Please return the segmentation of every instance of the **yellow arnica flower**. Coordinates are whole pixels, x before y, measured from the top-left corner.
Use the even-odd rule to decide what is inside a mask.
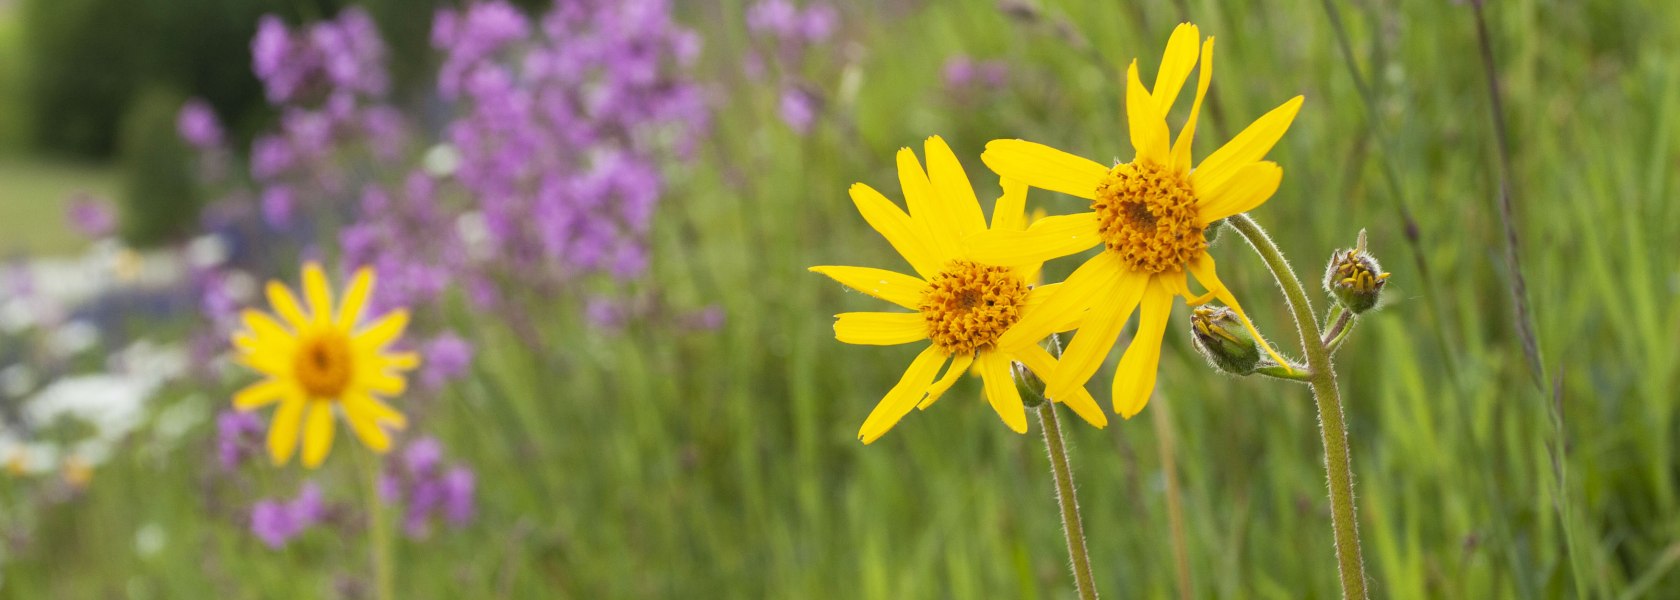
[[[979,367],[985,396],[1006,425],[1022,434],[1028,429],[1024,406],[1013,378],[1012,364],[1015,360],[1038,373],[1050,373],[1057,361],[1038,344],[1043,335],[1029,335],[1015,325],[1040,311],[1059,285],[1032,286],[1041,263],[1021,260],[1008,267],[976,260],[965,240],[989,230],[974,191],[955,154],[937,135],[926,141],[927,172],[908,147],[897,152],[897,167],[909,214],[862,182],[852,186],[849,193],[860,213],[908,262],[918,276],[865,267],[821,266],[810,268],[849,287],[915,312],[858,312],[837,314],[835,333],[841,342],[864,345],[894,345],[931,341],[869,415],[858,433],[865,445],[884,435],[914,407],[927,408],[952,386],[971,365]],[[1026,226],[1024,208],[1027,186],[1006,179],[1002,183],[1004,194],[995,202],[990,231],[1022,231]],[[1100,428],[1107,425],[1107,417],[1082,386],[1059,398],[1080,416]],[[1072,329],[1077,323],[1078,313],[1068,311],[1046,316],[1052,328]]]
[[[1101,244],[1105,249],[1076,270],[1036,317],[1029,315],[1016,325],[1034,336],[1056,330],[1049,316],[1088,311],[1078,332],[1047,381],[1047,394],[1064,395],[1081,386],[1095,373],[1135,309],[1141,314],[1138,328],[1116,371],[1112,396],[1116,412],[1128,418],[1142,410],[1153,390],[1166,322],[1175,296],[1184,296],[1192,307],[1217,298],[1236,312],[1253,335],[1264,344],[1231,292],[1219,281],[1204,233],[1214,221],[1253,209],[1271,197],[1282,179],[1279,165],[1262,159],[1290,126],[1303,100],[1299,95],[1266,114],[1192,169],[1191,149],[1199,113],[1211,79],[1214,38],[1201,43],[1198,86],[1188,119],[1175,143],[1170,139],[1166,118],[1198,58],[1198,27],[1185,23],[1172,32],[1152,91],[1143,87],[1135,59],[1127,70],[1126,112],[1135,159],[1112,168],[1047,146],[1020,140],[990,141],[981,159],[1003,178],[1091,200],[1091,212],[1049,217],[1020,232],[989,232],[969,241],[975,260],[1004,265],[1028,264],[1080,252]],[[1192,274],[1208,292],[1200,296],[1190,293],[1187,274]],[[1264,349],[1282,364],[1287,364],[1267,345]]]
[[[246,310],[242,315],[245,328],[232,339],[238,351],[237,361],[268,377],[234,394],[234,407],[247,411],[278,403],[266,442],[271,457],[278,466],[289,461],[302,437],[302,463],[311,469],[319,465],[329,453],[333,437],[335,408],[342,413],[361,442],[379,454],[388,451],[391,441],[385,428],[403,429],[407,419],[378,398],[403,394],[407,384],[401,373],[419,366],[419,357],[412,353],[388,353],[387,348],[404,332],[409,318],[406,310],[396,310],[361,327],[361,316],[374,286],[373,272],[365,267],[356,273],[336,314],[333,309],[332,292],[321,266],[309,262],[302,271],[307,313],[290,290],[277,281],[268,282],[266,294],[279,320],[261,311]]]

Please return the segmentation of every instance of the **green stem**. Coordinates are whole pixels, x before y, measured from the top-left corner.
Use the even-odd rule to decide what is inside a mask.
[[[370,460],[365,457],[358,456],[356,462],[365,482],[364,497],[369,525],[370,544],[372,548],[376,589],[375,599],[384,600],[391,600],[395,597],[393,593],[393,572],[389,531],[384,512],[384,504],[379,493],[379,480],[378,457]]]
[[[1070,467],[1067,459],[1064,439],[1051,401],[1046,400],[1039,405],[1037,410],[1057,489],[1057,497],[1060,508],[1064,533],[1067,541],[1078,593],[1081,600],[1094,600],[1098,597],[1094,584],[1087,547]]]
[[[1296,366],[1269,365],[1264,367],[1258,368],[1254,373],[1274,378],[1304,383],[1310,383],[1311,379],[1311,374],[1309,369],[1304,367]]]
[[[1258,224],[1244,213],[1229,218],[1229,222],[1239,231],[1266,263],[1284,293],[1294,317],[1307,358],[1310,383],[1318,406],[1322,442],[1324,447],[1335,544],[1344,599],[1363,600],[1367,597],[1366,586],[1354,499],[1351,463],[1345,420],[1331,356],[1325,345],[1304,287],[1281,252]]]
[[[1344,342],[1350,337],[1350,333],[1353,329],[1351,313],[1346,313],[1331,331],[1325,335],[1330,338],[1324,344],[1327,351],[1332,357],[1337,353]]]

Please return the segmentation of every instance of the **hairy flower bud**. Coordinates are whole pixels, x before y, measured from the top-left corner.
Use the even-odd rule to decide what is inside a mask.
[[[1033,371],[1021,363],[1015,361],[1012,365],[1014,371],[1016,384],[1025,406],[1030,409],[1034,409],[1040,406],[1045,400],[1044,396],[1046,385]]]
[[[1366,233],[1361,229],[1355,248],[1335,251],[1330,259],[1324,279],[1324,287],[1343,307],[1356,314],[1365,312],[1376,306],[1390,273],[1383,272],[1377,260],[1366,251]]]
[[[1195,348],[1221,370],[1238,375],[1249,375],[1255,371],[1260,361],[1261,355],[1259,347],[1232,309],[1220,306],[1203,306],[1194,309],[1192,316],[1192,340]]]

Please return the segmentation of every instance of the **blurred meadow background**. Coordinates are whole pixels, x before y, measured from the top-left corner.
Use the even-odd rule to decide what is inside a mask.
[[[363,263],[380,270],[379,307],[411,306],[416,317],[404,342],[427,360],[396,405],[412,422],[380,465],[396,522],[396,595],[404,598],[684,597],[1073,598],[1042,441],[1001,428],[974,377],[867,448],[854,432],[914,353],[835,342],[831,315],[883,305],[805,270],[820,263],[904,267],[856,212],[845,190],[860,180],[899,200],[893,152],[942,134],[963,161],[988,212],[999,188],[978,157],[988,139],[1023,137],[1096,158],[1131,159],[1121,104],[1123,66],[1136,56],[1147,82],[1173,25],[1190,19],[1220,42],[1198,156],[1294,93],[1307,103],[1271,156],[1287,173],[1276,197],[1255,212],[1310,283],[1362,227],[1391,277],[1382,310],[1367,314],[1339,357],[1368,572],[1380,598],[1680,598],[1679,335],[1680,3],[1493,0],[1484,9],[1510,143],[1510,195],[1543,374],[1523,354],[1499,208],[1501,169],[1473,5],[1463,2],[1007,1],[526,1],[0,0],[0,598],[371,598],[367,522],[356,466],[374,456],[343,430],[323,468],[273,467],[260,450],[268,414],[231,412],[230,394],[254,379],[228,359],[238,309],[259,306],[266,279],[296,285],[303,260],[323,260],[335,281]],[[1316,413],[1305,387],[1218,374],[1191,348],[1185,308],[1172,319],[1155,397],[1143,414],[1100,430],[1065,418],[1098,588],[1112,597],[1335,598],[1338,589]],[[1288,313],[1262,262],[1238,239],[1213,245],[1223,277],[1278,348],[1301,354]],[[1028,204],[1058,215],[1084,208],[1079,201],[1034,189]],[[1105,409],[1115,352],[1089,388]],[[1059,280],[1077,261],[1047,267]]]

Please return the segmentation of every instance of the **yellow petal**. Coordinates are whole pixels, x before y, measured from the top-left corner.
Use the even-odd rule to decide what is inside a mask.
[[[1066,397],[1075,393],[1075,389],[1083,386],[1099,368],[1141,298],[1149,277],[1141,274],[1127,273],[1112,284],[1104,302],[1093,308],[1059,360],[1056,369],[1046,381],[1046,395],[1050,397]]]
[[[402,376],[383,369],[376,355],[370,358],[365,356],[357,358],[355,380],[351,382],[350,388],[368,391],[378,395],[389,397],[398,396],[406,392],[406,379]]]
[[[1112,399],[1116,412],[1128,419],[1137,414],[1146,404],[1154,388],[1164,335],[1174,296],[1162,282],[1152,279],[1145,291],[1139,306],[1140,318],[1138,327],[1117,368],[1113,384]]]
[[[305,265],[303,274],[305,294],[311,311],[312,320],[320,324],[326,324],[330,322],[332,314],[332,297],[330,287],[322,267],[318,263],[310,262]]]
[[[892,245],[895,250],[924,278],[929,278],[939,273],[945,265],[938,259],[930,243],[913,223],[908,215],[874,189],[859,182],[850,188],[850,195],[863,218]]]
[[[1089,308],[1105,300],[1114,283],[1125,269],[1114,256],[1104,252],[1093,257],[1077,268],[1043,304],[1030,311],[1024,311],[1020,319],[998,338],[997,347],[1011,351],[1022,346],[1035,344],[1052,333],[1058,332],[1054,329],[1072,316],[1082,317]]]
[[[309,401],[300,396],[286,397],[273,415],[267,440],[267,444],[271,459],[277,466],[286,464],[296,449],[304,409]]]
[[[927,392],[927,396],[917,405],[917,409],[926,409],[935,402],[958,381],[974,362],[974,353],[962,353],[953,355],[952,360],[944,376],[934,382]]]
[[[945,213],[952,219],[951,224],[955,226],[958,239],[986,229],[986,223],[973,187],[956,155],[940,136],[931,136],[926,141],[924,147],[929,177],[937,198],[945,204]]]
[[[1071,195],[1089,200],[1094,198],[1097,189],[1109,172],[1109,168],[1090,160],[1040,144],[1016,139],[1000,139],[989,142],[981,158],[986,165],[1003,178],[1022,182],[1030,186]]]
[[[360,405],[353,405],[347,402],[343,406],[347,420],[356,436],[367,447],[377,453],[386,453],[390,447],[390,436],[379,424],[377,419],[372,412],[366,410]]]
[[[233,400],[234,407],[241,411],[248,411],[267,406],[283,399],[292,391],[293,385],[288,381],[283,379],[271,378],[250,385],[235,393]]]
[[[850,312],[838,314],[834,327],[836,338],[843,343],[862,345],[897,345],[928,339],[926,319],[918,313]]]
[[[906,370],[897,385],[889,391],[871,412],[859,431],[859,439],[866,445],[878,439],[899,422],[924,396],[939,369],[946,361],[947,356],[931,345],[919,355]]]
[[[374,274],[371,268],[363,267],[356,272],[343,300],[340,310],[338,320],[339,327],[346,329],[352,329],[358,323],[374,286]]]
[[[970,258],[977,262],[1001,266],[1016,266],[1029,265],[1082,252],[1102,243],[1096,212],[1086,212],[1069,215],[1060,215],[1041,219],[1025,230],[990,230],[966,239]]]
[[[303,439],[303,448],[302,461],[304,466],[312,469],[318,467],[323,461],[331,447],[334,431],[332,408],[332,402],[316,401],[311,403],[307,413]]]
[[[257,348],[273,348],[283,350],[288,350],[295,345],[295,336],[276,321],[269,315],[253,309],[246,309],[241,312],[242,322],[253,336]]]
[[[934,189],[913,151],[908,148],[901,148],[896,156],[899,181],[904,195],[913,226],[923,233],[923,238],[934,253],[934,258],[941,267],[961,254],[960,242],[962,237],[955,222],[956,218],[947,205]]]
[[[295,332],[302,332],[308,325],[310,320],[301,308],[294,294],[283,284],[278,281],[269,281],[266,286],[266,293],[271,305],[275,310]]]
[[[1232,293],[1217,277],[1215,262],[1210,255],[1204,253],[1186,265],[1187,269],[1193,274],[1200,283],[1237,314],[1247,330],[1260,346],[1276,363],[1287,367],[1290,363],[1278,354],[1256,329]]]
[[[1008,178],[1000,178],[1000,183],[1004,193],[995,201],[991,224],[991,230],[1021,230],[1026,228],[1025,204],[1028,188],[1027,184],[1021,181]]]
[[[1198,74],[1198,85],[1190,114],[1173,147],[1171,165],[1180,172],[1187,172],[1191,169],[1192,146],[1201,108],[1211,81],[1214,41],[1214,37],[1209,37],[1203,44],[1201,52],[1201,64]]]
[[[409,352],[405,352],[379,356],[377,363],[381,369],[396,370],[411,370],[417,368],[421,363],[421,358],[417,353]]]
[[[1164,116],[1169,114],[1186,79],[1197,60],[1197,44],[1200,37],[1198,27],[1191,23],[1180,23],[1171,35],[1163,55],[1154,85],[1151,89],[1158,113]]]
[[[1198,191],[1198,219],[1205,223],[1211,223],[1220,219],[1254,209],[1274,195],[1280,184],[1283,171],[1277,164],[1269,161],[1263,161],[1249,164],[1241,168],[1220,187],[1204,195]]]
[[[1218,189],[1242,167],[1262,159],[1288,129],[1304,100],[1303,96],[1296,96],[1258,119],[1229,142],[1202,161],[1192,173],[1192,182],[1196,189]]]
[[[407,421],[404,415],[377,399],[365,393],[352,392],[347,394],[342,400],[347,411],[352,411],[369,415],[377,422],[387,425],[395,429],[403,429],[407,427]]]
[[[1066,405],[1087,422],[1099,428],[1104,428],[1108,423],[1107,416],[1083,385],[1074,388],[1073,393],[1062,398],[1050,397],[1051,401],[1059,401]],[[1015,357],[1042,380],[1047,379],[1056,368],[1056,359],[1041,346],[1031,345],[1015,351]]]
[[[886,270],[862,267],[840,266],[818,266],[808,269],[813,272],[825,275],[850,288],[908,309],[916,310],[928,284],[921,279]]]
[[[409,312],[404,309],[398,309],[386,315],[355,334],[353,343],[362,349],[383,349],[402,335],[409,321]]]
[[[985,394],[989,403],[1005,424],[1018,433],[1026,433],[1027,423],[1023,403],[1011,371],[1011,362],[1005,353],[993,351],[981,351],[978,360],[984,385]]]
[[[1127,69],[1127,85],[1126,108],[1131,140],[1137,156],[1134,162],[1152,162],[1157,164],[1166,165],[1169,158],[1169,134],[1163,114],[1159,112],[1157,105],[1139,79],[1137,64],[1135,59]]]
[[[1027,300],[1022,309],[1023,315],[1032,312],[1042,310],[1049,298],[1063,287],[1064,283],[1058,283],[1038,286],[1030,290]],[[1051,333],[1057,333],[1077,328],[1086,314],[1084,311],[1063,311],[1055,314],[1059,319],[1050,329]]]

